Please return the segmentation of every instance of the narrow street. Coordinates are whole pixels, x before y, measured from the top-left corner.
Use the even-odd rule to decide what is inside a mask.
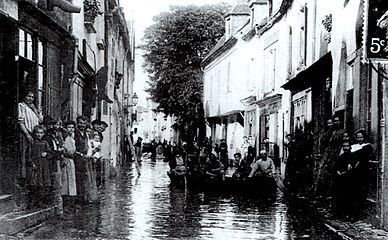
[[[170,186],[170,181],[166,173],[169,168],[167,163],[161,161],[153,162],[148,159],[144,159],[141,168],[142,173],[139,178],[131,166],[126,167],[116,178],[106,183],[106,188],[100,191],[100,203],[76,208],[72,213],[68,210],[61,219],[53,219],[31,230],[25,232],[18,236],[24,239],[280,239],[338,239],[326,229],[322,221],[306,209],[290,208],[279,195],[276,201],[261,200],[245,198],[230,194],[228,195],[186,191]]]

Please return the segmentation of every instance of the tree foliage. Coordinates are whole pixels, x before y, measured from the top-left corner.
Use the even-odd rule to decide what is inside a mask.
[[[188,135],[194,133],[199,126],[204,123],[202,100],[203,85],[202,80],[203,72],[201,68],[201,63],[203,59],[222,36],[224,33],[224,16],[228,8],[227,4],[211,5],[197,6],[193,5],[187,6],[171,6],[170,11],[162,13],[154,17],[155,24],[146,29],[144,37],[144,43],[141,47],[144,51],[143,56],[145,60],[144,67],[148,73],[150,81],[147,91],[151,94],[151,99],[158,104],[158,111],[162,111],[167,115],[175,116],[177,127]]]

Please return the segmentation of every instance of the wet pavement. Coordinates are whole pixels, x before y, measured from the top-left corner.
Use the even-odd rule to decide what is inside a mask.
[[[61,219],[54,219],[20,235],[24,239],[168,239],[280,239],[340,239],[324,226],[324,221],[315,215],[306,203],[287,204],[279,193],[276,199],[255,199],[231,193],[225,194],[179,189],[170,185],[170,181],[166,173],[169,168],[168,164],[159,160],[155,163],[146,158],[142,164],[140,178],[131,166],[127,167],[113,179],[106,183],[106,187],[101,189],[99,202],[91,205],[75,207],[67,211]]]

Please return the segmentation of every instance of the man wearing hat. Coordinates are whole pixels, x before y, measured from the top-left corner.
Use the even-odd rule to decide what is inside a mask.
[[[267,151],[265,150],[261,150],[260,153],[260,157],[256,162],[252,163],[251,167],[252,169],[248,177],[250,178],[255,177],[257,177],[274,178],[276,171],[274,163],[272,159],[268,157]]]

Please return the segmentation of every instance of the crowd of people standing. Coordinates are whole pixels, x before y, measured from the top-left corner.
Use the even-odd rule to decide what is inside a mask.
[[[288,152],[288,156],[286,160],[285,181],[284,179],[288,195],[299,197],[313,197],[325,203],[329,203],[327,207],[329,207],[334,218],[344,219],[352,221],[356,221],[363,217],[368,191],[368,186],[371,177],[369,169],[370,167],[370,162],[374,160],[374,150],[370,140],[365,129],[359,129],[353,134],[345,129],[338,115],[328,120],[326,126],[326,130],[320,140],[319,149],[321,153],[319,158],[312,157],[312,147],[307,144],[312,141],[312,134],[299,134],[288,135],[287,148]]]
[[[103,157],[101,151],[101,143],[103,140],[103,133],[108,125],[104,121],[96,120],[89,122],[87,118],[83,116],[78,116],[76,122],[72,121],[62,122],[49,116],[42,116],[33,104],[34,98],[34,92],[28,92],[23,100],[18,106],[18,120],[21,131],[21,153],[22,157],[21,170],[21,179],[28,192],[28,208],[40,208],[55,205],[62,211],[62,206],[67,204],[71,205],[75,203],[84,204],[95,202],[98,198],[98,190],[97,186],[100,182],[98,178],[97,169]]]

